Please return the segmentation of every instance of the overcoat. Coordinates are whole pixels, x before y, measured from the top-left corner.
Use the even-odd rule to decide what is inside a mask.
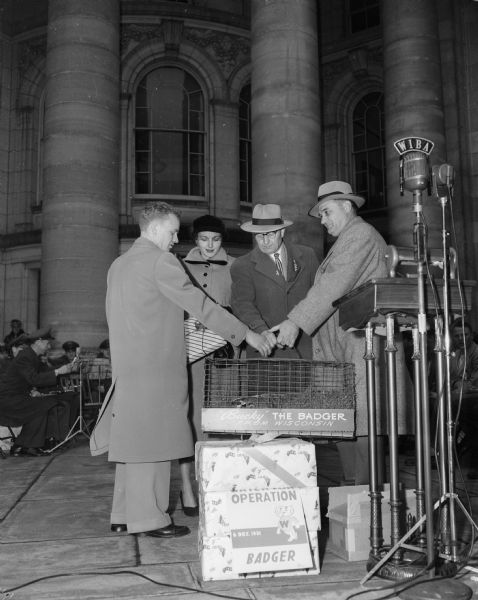
[[[317,271],[314,284],[305,298],[290,311],[288,317],[303,330],[313,336],[313,356],[316,361],[352,362],[355,366],[356,398],[357,403],[356,418],[356,435],[361,436],[368,434],[366,378],[364,355],[364,331],[344,331],[339,325],[339,313],[332,303],[353,289],[374,278],[382,278],[387,276],[385,253],[387,246],[382,236],[359,216],[355,216],[343,229]],[[407,428],[407,396],[411,393],[409,379],[404,366],[403,346],[397,354],[397,363],[400,375],[398,379],[397,394],[400,403],[398,416],[400,432],[405,433]],[[379,400],[377,410],[378,434],[386,432],[386,410],[383,359],[380,339],[375,335],[377,363],[377,393]]]
[[[115,260],[109,270],[107,280],[106,312],[108,322],[113,384],[106,399],[90,442],[91,452],[96,455],[109,449],[109,460],[119,462],[153,462],[170,460],[193,455],[193,448],[191,430],[187,417],[188,406],[187,391],[187,363],[183,324],[185,310],[205,325],[235,345],[241,344],[248,329],[229,313],[204,295],[202,291],[193,285],[179,261],[172,253],[162,250],[146,238],[140,236],[127,252]]]
[[[206,261],[202,256],[199,248],[195,246],[187,255],[184,260],[189,271],[196,281],[204,290],[210,296],[217,302],[223,306],[230,306],[231,300],[231,286],[232,282],[230,272],[231,266],[235,259],[227,254],[223,247],[215,256],[213,261]],[[218,264],[220,262],[225,264]]]
[[[189,271],[199,285],[217,302],[223,306],[230,307],[231,297],[231,281],[230,268],[235,259],[227,254],[222,247],[212,261],[205,261],[198,247],[194,247],[187,255],[184,260]],[[193,428],[194,440],[202,440],[207,439],[207,435],[202,432],[201,411],[204,401],[205,357],[189,365],[189,415]],[[217,370],[214,375],[218,375]]]
[[[234,314],[254,331],[261,333],[286,319],[289,311],[306,295],[314,280],[318,265],[318,260],[312,248],[284,242],[287,250],[287,280],[278,274],[274,261],[257,247],[250,252],[236,259],[231,267],[232,286],[231,303]],[[302,334],[298,340],[294,349],[278,349],[270,356],[274,358],[312,359],[312,345],[310,335]],[[257,356],[252,348],[247,348],[248,357]]]

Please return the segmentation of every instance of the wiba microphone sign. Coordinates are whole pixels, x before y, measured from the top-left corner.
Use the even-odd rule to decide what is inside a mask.
[[[401,139],[394,142],[394,146],[400,156],[409,152],[421,152],[429,156],[432,151],[434,147],[434,143],[426,138],[416,137],[407,137],[402,139]]]

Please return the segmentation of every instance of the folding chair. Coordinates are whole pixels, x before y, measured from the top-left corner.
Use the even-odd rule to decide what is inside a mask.
[[[0,442],[10,440],[11,445],[15,444],[16,437],[15,433],[10,425],[4,425],[0,424],[0,428],[3,428],[8,430],[8,435],[3,435],[3,434],[0,430]],[[0,443],[0,455],[2,459],[8,458],[7,457],[8,453],[7,452]]]

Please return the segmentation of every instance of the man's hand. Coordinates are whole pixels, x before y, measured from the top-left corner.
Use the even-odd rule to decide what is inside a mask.
[[[55,369],[55,374],[56,376],[69,374],[75,371],[78,371],[79,365],[77,360],[75,360],[70,363],[63,365],[62,366]]]
[[[275,335],[268,336],[274,339],[269,339],[265,335],[254,332],[249,329],[246,334],[246,341],[249,345],[258,350],[261,355],[265,357],[269,356],[272,350],[275,345]]]
[[[298,326],[294,323],[288,319],[287,319],[280,324],[273,327],[268,331],[273,332],[278,332],[277,339],[277,344],[287,346],[293,348],[300,330]]]

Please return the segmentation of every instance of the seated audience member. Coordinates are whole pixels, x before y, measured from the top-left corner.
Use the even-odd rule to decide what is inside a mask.
[[[100,343],[99,347],[99,351],[97,355],[97,358],[104,358],[110,360],[110,352],[109,339],[105,339]]]
[[[21,335],[25,333],[22,327],[22,322],[18,319],[14,319],[10,321],[11,330],[5,337],[3,341],[6,347],[6,349],[10,356],[12,356],[11,349],[12,342]]]
[[[57,368],[47,367],[41,359],[48,350],[52,337],[49,329],[42,329],[29,334],[23,334],[12,343],[18,350],[0,379],[0,423],[14,427],[22,425],[22,429],[11,451],[12,455],[40,456],[56,445],[57,441],[65,438],[72,424],[76,419],[78,408],[78,394],[58,392],[57,376],[71,373],[75,368],[75,363],[70,363]]]
[[[102,402],[105,394],[108,390],[111,384],[111,367],[109,343],[109,339],[105,339],[101,343],[96,357],[90,360],[88,366],[88,377],[91,393],[94,401]]]
[[[474,342],[471,326],[461,318],[454,320],[450,328],[452,347],[450,359],[450,377],[453,405],[458,407],[458,398],[462,393],[460,414],[458,418],[459,426],[465,435],[465,444],[468,448],[468,465],[470,469],[467,475],[469,479],[478,479],[478,345]]]
[[[9,363],[10,357],[6,349],[6,348],[5,344],[0,344],[0,374],[4,372],[4,371],[7,367]]]
[[[472,327],[460,318],[452,322],[450,329],[452,348],[450,359],[450,382],[453,391],[460,391],[462,388],[464,393],[474,387],[478,386],[478,346],[473,340]]]
[[[55,366],[59,366],[73,362],[77,357],[77,349],[81,346],[75,341],[70,340],[63,343],[62,348],[65,354],[55,357],[48,357],[48,361],[50,365]]]

